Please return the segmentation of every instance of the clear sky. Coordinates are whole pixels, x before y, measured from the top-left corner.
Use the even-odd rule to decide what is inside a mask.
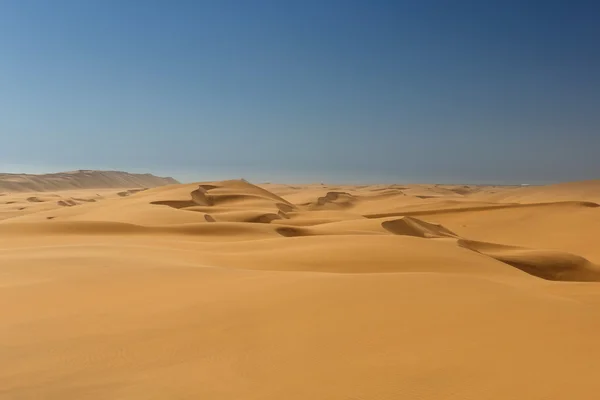
[[[359,0],[256,0],[170,1],[0,0],[0,170],[4,172],[41,172],[77,169],[113,169],[170,174],[185,181],[242,177],[259,181],[438,182],[536,183],[600,178],[600,1],[429,0],[395,1]]]

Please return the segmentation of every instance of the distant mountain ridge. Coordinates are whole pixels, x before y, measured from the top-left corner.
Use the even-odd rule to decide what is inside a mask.
[[[137,174],[119,171],[78,170],[74,171],[45,174],[24,174],[0,173],[0,192],[39,192],[63,190],[84,189],[117,188],[148,188],[180,183],[172,177],[160,177],[150,174]]]

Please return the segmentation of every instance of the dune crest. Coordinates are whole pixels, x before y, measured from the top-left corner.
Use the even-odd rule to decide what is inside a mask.
[[[233,180],[220,183],[206,184],[199,184],[197,189],[190,192],[190,200],[163,200],[151,202],[150,204],[168,206],[179,210],[210,213],[210,217],[206,218],[212,222],[240,222],[269,223],[274,220],[288,218],[286,212],[294,211],[295,207],[284,199],[259,187],[242,180]]]
[[[0,192],[41,192],[67,190],[103,188],[146,188],[179,183],[175,179],[168,177],[159,177],[149,174],[135,174],[119,171],[78,170],[76,171],[37,175],[31,174],[12,174],[0,173]]]
[[[563,252],[548,250],[529,249],[515,246],[511,246],[473,241],[461,239],[459,243],[460,246],[489,256],[538,277],[550,280],[561,281],[600,282],[600,266],[593,264],[588,260],[580,256]]]
[[[454,233],[439,224],[432,224],[416,218],[408,217],[404,217],[402,218],[383,222],[382,226],[387,230],[394,234],[401,235],[405,235],[428,238],[457,237]]]

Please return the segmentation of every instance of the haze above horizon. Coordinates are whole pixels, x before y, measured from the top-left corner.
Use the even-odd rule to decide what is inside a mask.
[[[265,181],[496,183],[546,183],[597,178],[600,165],[596,152],[600,149],[600,91],[599,4],[588,1],[453,1],[230,1],[105,1],[101,2],[10,0],[0,2],[0,172],[42,173],[81,169],[108,169],[169,175],[183,181],[237,178]]]

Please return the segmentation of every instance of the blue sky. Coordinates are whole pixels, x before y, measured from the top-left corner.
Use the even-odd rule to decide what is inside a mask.
[[[600,28],[600,3],[593,1],[447,1],[262,0],[162,1],[0,0],[0,172],[41,172],[78,169],[112,169],[169,174],[186,181],[238,177],[262,181],[543,183],[600,177]]]

